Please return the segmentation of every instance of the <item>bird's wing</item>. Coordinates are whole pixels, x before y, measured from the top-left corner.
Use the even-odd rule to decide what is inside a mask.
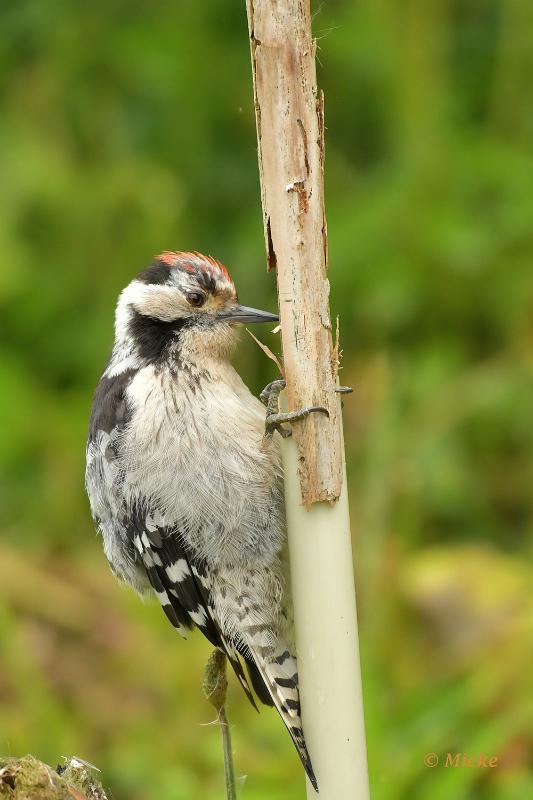
[[[141,590],[146,581],[145,577],[138,569],[131,541],[127,538],[127,516],[123,501],[123,488],[124,476],[120,461],[121,437],[131,418],[131,410],[127,407],[126,390],[137,371],[126,369],[110,377],[104,373],[98,384],[94,395],[87,443],[85,479],[87,492],[93,517],[97,527],[103,536],[105,552],[114,574]]]
[[[142,502],[133,509],[131,520],[131,533],[134,547],[145,568],[152,587],[165,613],[174,626],[183,632],[184,628],[198,627],[210,642],[224,651],[252,705],[257,708],[234,644],[223,633],[217,621],[211,595],[212,583],[210,573],[205,562],[184,545],[178,531],[166,525],[163,514],[150,511]]]

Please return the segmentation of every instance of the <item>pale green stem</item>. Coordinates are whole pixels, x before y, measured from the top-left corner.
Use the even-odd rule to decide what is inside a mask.
[[[227,800],[237,800],[234,770],[230,728],[226,713],[225,706],[223,706],[219,713],[219,720],[221,731],[223,746],[224,766]]]
[[[203,691],[207,699],[217,712],[222,736],[225,780],[227,800],[237,800],[230,729],[225,707],[227,687],[226,668],[226,655],[217,647],[211,654],[206,665],[203,684]]]

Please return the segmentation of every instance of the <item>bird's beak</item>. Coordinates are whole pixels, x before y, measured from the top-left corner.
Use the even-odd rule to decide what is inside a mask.
[[[278,316],[272,313],[253,308],[240,305],[236,305],[230,310],[224,313],[217,315],[218,319],[242,323],[253,323],[276,322],[280,319]]]

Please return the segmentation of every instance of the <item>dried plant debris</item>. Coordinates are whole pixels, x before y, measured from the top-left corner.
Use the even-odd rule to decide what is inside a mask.
[[[93,773],[96,768],[80,759],[73,757],[65,758],[65,764],[54,769],[30,755],[20,758],[0,758],[0,800],[108,800],[107,795]]]
[[[280,361],[276,355],[272,352],[268,346],[263,343],[248,329],[246,329],[248,333],[265,354],[275,363],[282,377],[285,378],[284,369]],[[277,332],[281,329],[278,325],[273,332]]]
[[[65,758],[65,765],[58,768],[58,771],[71,787],[81,790],[82,796],[90,800],[108,800],[107,796],[101,784],[96,778],[94,773],[100,771],[97,767],[81,759],[74,757]]]

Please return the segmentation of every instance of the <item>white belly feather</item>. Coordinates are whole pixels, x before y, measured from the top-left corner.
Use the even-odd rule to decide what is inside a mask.
[[[251,563],[267,565],[276,559],[283,542],[284,521],[279,453],[274,440],[264,440],[265,409],[251,393],[230,365],[226,363],[216,374],[195,378],[186,373],[157,372],[151,365],[139,370],[127,390],[127,400],[133,416],[122,437],[120,449],[125,478],[125,499],[128,504],[138,500],[141,486],[143,497],[161,513],[167,526],[171,527],[213,567]]]

